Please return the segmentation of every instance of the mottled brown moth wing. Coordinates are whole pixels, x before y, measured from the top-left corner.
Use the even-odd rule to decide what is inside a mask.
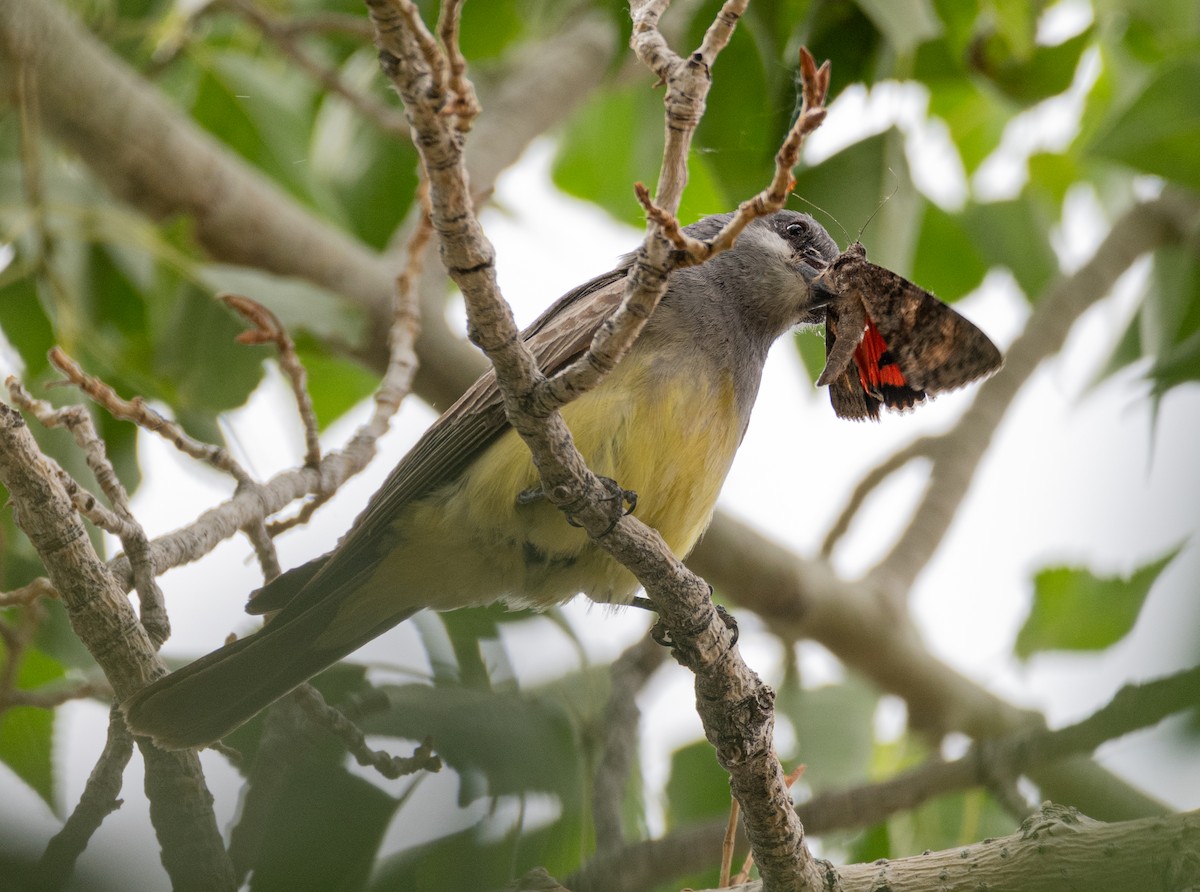
[[[878,418],[878,405],[870,412],[872,399],[890,409],[909,409],[930,395],[958,388],[997,370],[1003,364],[999,351],[983,332],[936,297],[893,272],[867,261],[864,246],[856,242],[834,261],[818,280],[818,285],[838,295],[827,310],[827,320],[835,318],[833,343],[827,334],[827,367],[821,378],[830,384],[831,400],[839,417]],[[849,335],[851,319],[861,314],[853,307],[861,304],[866,322],[855,343],[853,367],[843,358],[848,351],[837,340],[842,331]],[[859,412],[857,403],[846,391],[860,389],[868,408],[866,414]]]
[[[827,364],[818,381],[818,386],[828,386],[830,399],[836,414],[840,417],[855,420],[878,420],[881,401],[863,388],[858,380],[857,366],[852,362],[856,348],[861,339],[865,324],[865,315],[860,301],[854,299],[832,304],[827,308],[825,329]],[[858,336],[842,335],[844,330],[856,331]],[[843,313],[839,307],[849,309],[850,313]]]

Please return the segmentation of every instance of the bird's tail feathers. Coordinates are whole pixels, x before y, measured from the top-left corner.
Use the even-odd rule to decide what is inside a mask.
[[[417,607],[402,611],[359,634],[323,648],[315,646],[336,615],[344,599],[327,596],[306,609],[297,612],[287,611],[255,634],[233,642],[156,681],[122,703],[122,709],[133,734],[149,736],[163,749],[182,749],[214,743],[308,679],[417,611]]]

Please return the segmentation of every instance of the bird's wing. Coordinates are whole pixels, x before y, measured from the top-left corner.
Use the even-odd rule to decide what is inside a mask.
[[[303,589],[353,586],[353,576],[372,572],[376,548],[387,541],[387,531],[406,504],[425,495],[461,472],[479,453],[509,427],[493,370],[489,370],[440,416],[396,466],[333,553],[288,572],[251,596],[248,612],[262,613],[284,607]],[[557,372],[588,347],[599,325],[619,306],[629,264],[623,265],[587,282],[558,299],[521,334],[546,375]]]
[[[401,506],[455,477],[487,445],[508,427],[494,371],[490,369],[474,383],[457,402],[441,415],[396,466],[355,526],[371,528],[377,522],[389,523]],[[627,269],[616,269],[581,285],[558,300],[521,334],[545,374],[553,374],[586,349],[599,326],[619,305]]]

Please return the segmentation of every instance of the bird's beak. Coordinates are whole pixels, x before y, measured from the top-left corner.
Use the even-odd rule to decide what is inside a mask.
[[[808,266],[819,273],[825,269],[828,265],[825,259],[818,253],[814,250],[808,250],[803,253],[800,259]]]
[[[824,276],[817,276],[809,281],[810,299],[811,299],[810,308],[817,308],[824,307],[834,302],[839,296],[838,292],[831,289],[824,280]]]

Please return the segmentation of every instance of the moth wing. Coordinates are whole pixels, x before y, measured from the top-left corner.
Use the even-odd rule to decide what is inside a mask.
[[[934,393],[952,390],[997,371],[1003,363],[998,349],[980,329],[929,292],[891,271],[862,259],[856,265],[854,277],[868,314],[885,340],[888,351],[912,389]]]
[[[826,308],[826,365],[817,381],[817,386],[827,386],[850,371],[855,351],[863,337],[866,320],[866,312],[861,300],[856,294],[845,294]]]
[[[881,402],[863,389],[853,369],[847,371],[829,384],[830,401],[838,417],[857,421],[868,420],[879,421]]]
[[[858,341],[852,337],[838,337],[843,319],[832,306],[827,311],[826,336],[827,364],[818,381],[819,386],[828,386],[831,403],[838,417],[854,420],[879,420],[881,401],[865,391],[860,382],[857,367],[851,360]],[[849,343],[850,349],[845,351],[845,360],[834,359],[841,356],[837,346]],[[861,332],[864,328],[860,321],[854,330]],[[860,309],[862,303],[856,301]]]

